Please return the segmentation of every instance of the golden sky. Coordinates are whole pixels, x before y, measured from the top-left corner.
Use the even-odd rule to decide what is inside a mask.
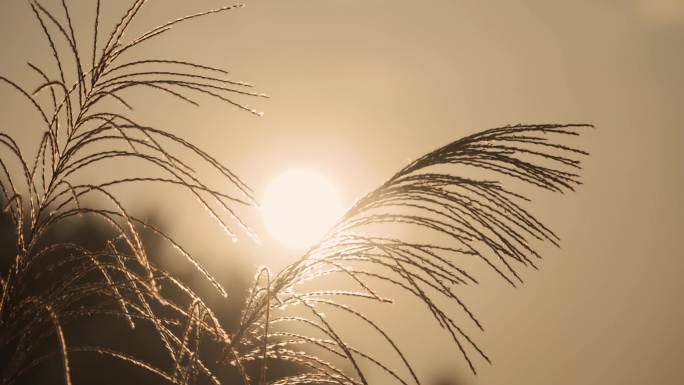
[[[492,368],[480,363],[478,377],[470,376],[452,346],[441,346],[437,337],[406,336],[421,346],[416,354],[421,370],[458,375],[464,384],[500,385],[521,384],[675,384],[681,381],[681,362],[684,355],[684,312],[682,304],[684,260],[677,238],[684,227],[682,200],[684,134],[681,126],[684,95],[684,6],[677,0],[639,1],[492,1],[266,0],[249,2],[246,8],[182,27],[147,47],[152,53],[194,57],[203,62],[227,67],[235,78],[252,82],[272,99],[246,101],[266,113],[261,119],[209,101],[198,111],[161,99],[152,120],[172,126],[229,165],[259,193],[275,175],[292,166],[314,167],[334,181],[346,205],[377,185],[411,159],[476,130],[516,123],[592,123],[598,128],[587,132],[581,143],[592,155],[586,160],[582,186],[577,193],[560,196],[540,193],[529,207],[562,237],[562,249],[545,248],[541,272],[524,272],[525,285],[515,290],[497,281],[486,281],[465,295],[487,332],[474,336],[494,360]],[[0,0],[0,73],[28,83],[26,59],[49,63],[46,45],[38,36],[27,5],[21,0]],[[267,263],[277,268],[287,263],[288,254],[266,240],[260,247],[246,240],[234,246],[207,222],[190,230],[213,235],[225,254],[248,254],[255,264]],[[153,7],[143,16],[152,24],[224,3],[217,1],[186,2],[175,0]],[[29,130],[28,123],[5,117],[19,109],[6,88],[1,88],[0,116],[0,130]],[[169,221],[197,210],[190,204],[170,215],[160,208],[157,215]],[[149,200],[136,201],[139,210],[157,210]],[[200,253],[218,247],[204,243],[192,246]]]

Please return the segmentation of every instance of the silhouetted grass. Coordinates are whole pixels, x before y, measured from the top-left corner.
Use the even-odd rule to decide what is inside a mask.
[[[577,172],[584,152],[565,144],[566,137],[579,135],[587,125],[519,125],[488,130],[457,140],[410,163],[378,188],[357,201],[321,242],[276,275],[264,267],[257,272],[236,330],[227,330],[199,295],[180,279],[152,262],[143,232],[169,245],[225,297],[223,286],[181,244],[153,225],[130,214],[111,188],[122,185],[155,185],[155,189],[181,188],[198,200],[230,237],[237,237],[236,227],[252,237],[252,232],[236,213],[236,207],[254,204],[253,193],[237,175],[206,152],[168,130],[134,121],[126,112],[133,108],[122,91],[130,89],[151,89],[196,106],[200,98],[214,98],[259,116],[258,112],[239,100],[245,97],[265,97],[245,83],[230,80],[222,69],[180,60],[144,56],[124,62],[122,54],[164,34],[178,23],[239,8],[240,4],[194,14],[155,27],[136,37],[125,36],[146,0],[134,1],[111,31],[102,31],[98,0],[91,33],[75,31],[68,4],[62,0],[60,14],[49,10],[36,0],[28,1],[56,64],[50,71],[29,63],[41,83],[29,90],[0,75],[1,82],[20,93],[38,114],[44,125],[37,152],[28,159],[11,136],[0,132],[0,190],[12,225],[15,257],[1,273],[0,340],[2,384],[12,384],[44,363],[59,359],[64,384],[71,384],[73,355],[93,354],[121,361],[173,384],[221,383],[218,367],[232,367],[245,384],[368,384],[367,371],[374,366],[402,384],[421,382],[399,342],[359,306],[344,299],[353,298],[382,306],[394,302],[380,293],[389,286],[421,301],[425,314],[447,333],[474,373],[473,357],[490,360],[442,304],[444,299],[456,305],[479,329],[482,325],[457,294],[456,287],[479,282],[463,267],[462,261],[477,258],[512,286],[521,281],[519,267],[533,266],[539,257],[532,241],[558,242],[558,237],[524,208],[525,197],[503,186],[500,180],[513,179],[554,192],[570,191],[579,184]],[[73,344],[64,326],[92,316],[111,317],[127,327],[130,339],[140,329],[165,358],[158,362],[120,350],[93,335],[94,345]],[[86,216],[107,225],[111,232],[98,250],[75,242],[51,240],[47,235],[73,218]],[[323,313],[343,313],[357,321],[359,333],[374,333],[395,353],[395,358],[380,357],[345,340],[335,319]],[[108,162],[137,161],[149,176],[130,175],[92,184],[80,182],[85,172]],[[392,236],[386,225],[420,228],[427,236],[445,240],[445,244],[414,242]],[[307,370],[277,379],[267,374],[276,362],[291,363]],[[479,178],[458,176],[462,166],[487,171]],[[325,288],[333,274],[345,278],[349,284]],[[209,179],[230,183],[233,192],[210,185]],[[91,37],[88,46],[79,45],[76,32]],[[198,168],[213,170],[212,177],[199,176]],[[319,282],[320,289],[311,289],[310,282]],[[121,109],[113,108],[107,100],[115,101]],[[43,349],[48,341],[55,349]]]

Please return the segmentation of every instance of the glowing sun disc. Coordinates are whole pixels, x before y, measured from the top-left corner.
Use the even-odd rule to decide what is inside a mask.
[[[290,169],[277,177],[268,185],[262,199],[262,213],[265,226],[272,237],[287,247],[295,249],[301,249],[312,245],[321,239],[330,228],[339,218],[342,213],[339,197],[332,183],[321,174],[315,171],[306,169]]]

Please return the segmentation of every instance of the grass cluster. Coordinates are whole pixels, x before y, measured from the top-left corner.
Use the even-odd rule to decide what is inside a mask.
[[[363,310],[363,301],[383,306],[394,301],[377,290],[378,285],[420,300],[425,315],[448,334],[474,372],[474,358],[490,359],[453,317],[453,303],[480,329],[481,323],[458,296],[457,287],[478,282],[463,266],[463,261],[479,260],[512,285],[520,281],[519,268],[534,265],[539,256],[532,243],[539,240],[557,244],[559,238],[523,207],[527,198],[503,186],[499,181],[515,179],[556,193],[572,190],[578,183],[579,158],[587,154],[566,144],[566,138],[580,134],[588,125],[522,125],[491,129],[457,140],[413,161],[372,192],[358,200],[322,240],[284,270],[274,274],[264,267],[257,272],[235,331],[224,328],[214,310],[182,280],[160,267],[151,256],[146,236],[168,244],[225,297],[223,286],[182,245],[157,227],[131,214],[113,191],[117,185],[153,185],[154,189],[181,188],[198,201],[230,237],[252,233],[236,212],[237,207],[254,205],[253,192],[234,172],[188,140],[174,135],[169,129],[147,125],[130,118],[129,89],[149,89],[197,106],[201,98],[213,98],[258,115],[240,99],[266,96],[252,91],[250,84],[229,80],[224,70],[194,62],[156,57],[136,57],[140,45],[162,36],[178,23],[239,8],[240,4],[194,14],[157,26],[134,38],[126,35],[146,1],[135,0],[111,30],[103,31],[100,22],[100,0],[96,0],[91,31],[76,32],[68,3],[62,0],[53,12],[36,0],[28,0],[55,64],[50,70],[28,64],[41,82],[28,89],[0,75],[0,82],[22,95],[43,123],[37,152],[28,157],[10,134],[0,132],[0,196],[12,226],[14,257],[0,273],[0,384],[20,384],[22,377],[49,361],[58,360],[64,384],[73,384],[75,356],[87,354],[113,358],[174,384],[225,383],[222,374],[227,367],[245,384],[369,384],[368,371],[379,369],[401,384],[422,383],[400,343]],[[141,329],[162,358],[151,360],[92,338],[92,344],[72,343],[67,326],[92,317],[110,318],[126,327],[118,330],[123,340]],[[49,237],[50,232],[78,216],[105,223],[112,233],[97,248]],[[345,313],[367,333],[376,334],[396,356],[380,357],[349,342],[340,331],[340,325],[326,313]],[[80,182],[84,174],[106,162],[137,162],[150,176],[130,175],[92,184]],[[413,242],[390,234],[385,225],[419,228],[445,244]],[[285,376],[268,375],[275,362],[287,362],[302,369]],[[458,176],[463,166],[485,171],[486,179]],[[211,177],[201,176],[197,167],[213,170]],[[327,287],[346,279],[350,285]]]

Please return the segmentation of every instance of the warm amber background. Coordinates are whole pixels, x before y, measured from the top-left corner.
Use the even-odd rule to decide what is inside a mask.
[[[488,330],[476,338],[496,362],[492,368],[479,362],[480,376],[471,377],[454,351],[411,335],[422,372],[458,376],[463,384],[611,384],[680,384],[684,341],[682,298],[684,262],[677,238],[684,226],[681,189],[684,178],[680,148],[684,143],[681,123],[684,94],[684,3],[676,0],[512,1],[405,1],[273,0],[252,2],[244,9],[182,27],[145,49],[162,56],[181,55],[229,68],[235,77],[251,81],[274,98],[267,102],[248,100],[267,114],[261,119],[209,102],[201,110],[185,109],[162,98],[151,121],[167,123],[233,167],[259,192],[284,167],[313,165],[334,179],[347,203],[364,193],[412,158],[474,130],[512,123],[591,122],[599,128],[587,134],[582,144],[593,154],[586,162],[584,185],[577,194],[562,196],[539,195],[532,208],[563,237],[563,250],[546,250],[542,271],[525,273],[526,285],[517,291],[495,281],[469,291],[468,300]],[[24,0],[0,0],[0,73],[33,85],[24,62],[51,63]],[[141,210],[154,210],[176,230],[209,235],[191,247],[198,253],[219,249],[227,260],[207,261],[214,269],[228,268],[230,258],[247,255],[251,264],[284,265],[290,257],[267,239],[261,247],[244,242],[234,247],[206,222],[190,226],[183,220],[197,208],[191,203],[172,212],[154,206],[143,196],[130,202]],[[176,1],[152,1],[140,21],[154,23],[222,3],[217,1]],[[0,130],[31,133],[31,120],[21,117],[20,99],[0,86]],[[78,16],[83,28],[91,28],[86,5]]]

